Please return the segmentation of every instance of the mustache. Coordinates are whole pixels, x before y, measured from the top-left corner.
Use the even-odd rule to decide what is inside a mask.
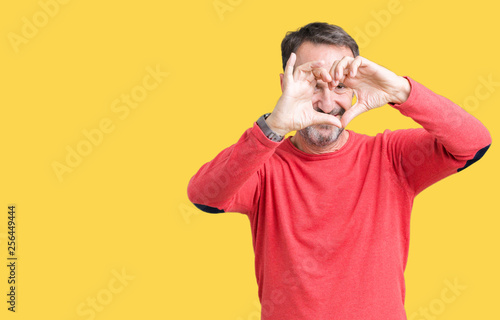
[[[338,114],[341,116],[345,113],[346,110],[340,107],[336,107],[338,108],[334,108],[331,112],[327,113],[322,110],[318,108],[314,108],[314,110],[320,113],[323,113],[328,114],[334,116]]]

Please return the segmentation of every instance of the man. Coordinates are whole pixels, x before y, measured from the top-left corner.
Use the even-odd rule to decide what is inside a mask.
[[[197,207],[209,213],[238,212],[247,215],[251,223],[257,280],[263,320],[281,319],[406,320],[404,307],[405,291],[404,277],[409,245],[410,215],[414,197],[428,186],[471,165],[485,153],[491,143],[490,133],[479,121],[449,100],[436,94],[409,77],[402,77],[360,56],[356,42],[339,27],[323,23],[311,23],[295,32],[288,33],[282,43],[284,72],[281,76],[282,95],[271,113],[261,117],[243,135],[237,143],[224,150],[199,170],[189,183],[188,196]],[[424,128],[386,131],[373,137],[357,133],[344,128],[358,114],[387,104],[418,123]],[[298,134],[284,139],[285,134],[295,130]],[[357,101],[352,105],[354,95]]]

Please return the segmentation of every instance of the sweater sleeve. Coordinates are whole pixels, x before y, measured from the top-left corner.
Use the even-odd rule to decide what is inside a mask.
[[[188,197],[193,204],[201,210],[211,213],[234,212],[249,214],[255,211],[259,199],[261,182],[261,174],[259,170],[274,153],[277,146],[283,142],[274,142],[267,138],[255,122],[252,127],[247,129],[236,143],[220,152],[214,159],[203,165],[191,179],[188,185]]]
[[[391,135],[388,144],[388,154],[398,174],[404,181],[415,195],[434,183],[456,172],[463,170],[481,158],[488,149],[491,143],[491,137],[489,132],[482,123],[459,106],[448,99],[435,93],[409,77],[404,77],[410,82],[411,91],[407,101],[401,104],[390,104],[406,116],[410,117],[424,128],[417,129],[397,130]]]

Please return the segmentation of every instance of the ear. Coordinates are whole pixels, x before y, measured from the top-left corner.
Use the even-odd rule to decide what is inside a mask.
[[[284,88],[283,87],[283,81],[284,75],[282,72],[280,75],[280,83],[282,93]]]

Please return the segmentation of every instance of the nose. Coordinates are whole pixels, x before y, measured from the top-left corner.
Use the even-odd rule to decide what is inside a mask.
[[[313,96],[313,106],[316,111],[328,114],[338,112],[339,109],[341,109],[335,100],[335,93],[331,91],[327,88],[322,88],[316,92]]]

